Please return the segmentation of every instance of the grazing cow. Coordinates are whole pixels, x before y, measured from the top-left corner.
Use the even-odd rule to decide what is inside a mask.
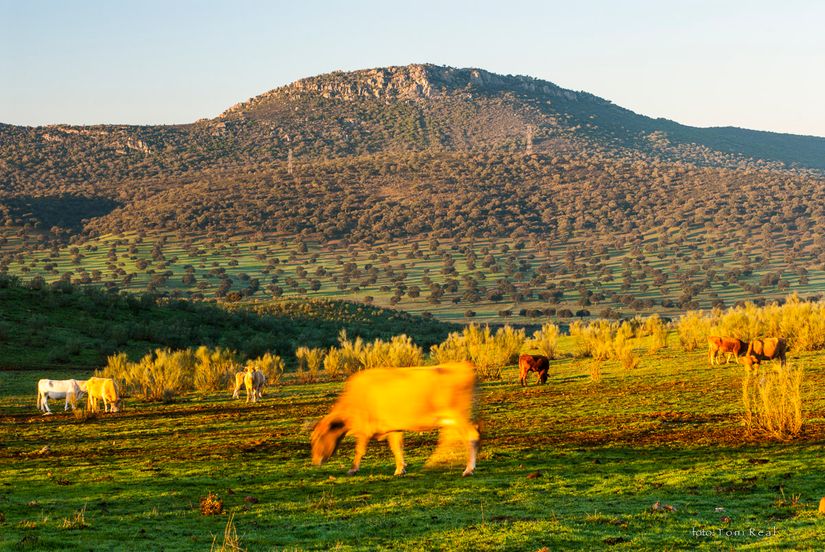
[[[65,380],[56,380],[42,379],[38,381],[37,398],[37,405],[40,410],[46,414],[51,414],[48,404],[48,399],[65,399],[64,411],[67,411],[70,404],[74,410],[76,401],[86,390],[86,381],[73,379]]]
[[[87,399],[87,409],[93,412],[97,412],[99,408],[98,400],[102,400],[104,405],[104,412],[111,412],[115,413],[120,410],[121,402],[115,385],[113,379],[106,378],[93,377],[88,380],[86,385]]]
[[[347,381],[343,392],[329,414],[315,426],[311,439],[313,464],[320,465],[334,454],[343,438],[352,434],[356,440],[356,449],[350,475],[357,472],[370,439],[387,440],[395,459],[395,476],[406,473],[403,455],[403,431],[426,431],[435,429],[452,428],[468,443],[468,461],[462,476],[469,476],[474,472],[480,436],[477,429],[471,421],[475,376],[474,367],[469,363],[463,362],[424,367],[368,369],[351,376]]]
[[[235,383],[232,398],[239,398],[239,394],[240,390],[244,385],[245,371],[240,371],[235,373]]]
[[[786,358],[787,344],[783,338],[765,338],[758,340],[753,340],[748,345],[747,350],[742,359],[743,364],[750,370],[753,365],[759,365],[762,360],[780,360],[780,366],[786,366]]]
[[[719,355],[724,354],[726,358],[725,364],[729,363],[732,355],[738,364],[739,357],[743,355],[747,349],[748,343],[738,339],[729,337],[708,336],[708,356],[710,365],[721,364],[719,360]]]
[[[244,385],[246,389],[246,402],[249,403],[251,397],[251,402],[255,402],[262,397],[263,388],[266,382],[266,378],[262,371],[259,370],[247,369],[244,375]]]
[[[520,382],[523,387],[527,385],[526,380],[529,372],[537,372],[537,377],[536,384],[540,383],[544,384],[547,380],[549,368],[549,360],[546,356],[536,355],[520,354],[518,362],[520,373]]]

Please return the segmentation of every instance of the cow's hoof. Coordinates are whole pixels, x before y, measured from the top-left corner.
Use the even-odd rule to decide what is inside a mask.
[[[395,476],[402,476],[406,474],[406,469],[402,468],[401,470],[397,469],[394,473]]]
[[[462,477],[465,477],[470,476],[474,474],[474,469],[466,468],[462,474]]]
[[[356,474],[358,472],[358,468],[353,468],[349,470],[348,469],[347,475],[351,476]]]

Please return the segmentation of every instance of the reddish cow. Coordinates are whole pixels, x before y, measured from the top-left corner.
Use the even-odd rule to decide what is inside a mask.
[[[780,366],[786,366],[786,357],[787,345],[784,339],[780,338],[763,338],[765,339],[753,340],[748,345],[747,350],[742,359],[743,364],[750,370],[752,366],[759,365],[762,360],[780,360]]]
[[[719,364],[719,356],[723,353],[726,357],[726,364],[729,362],[732,355],[739,363],[739,357],[743,355],[747,349],[748,343],[735,338],[728,337],[708,336],[708,356],[710,365]]]
[[[549,369],[549,360],[546,356],[522,354],[519,357],[520,380],[521,386],[527,386],[526,380],[529,372],[536,372],[537,376],[536,385],[540,382],[544,384],[547,380]]]

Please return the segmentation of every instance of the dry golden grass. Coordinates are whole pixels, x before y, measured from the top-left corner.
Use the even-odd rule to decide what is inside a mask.
[[[801,387],[804,375],[804,368],[790,364],[783,367],[765,367],[754,370],[748,370],[742,382],[742,400],[744,408],[744,422],[749,434],[761,434],[773,438],[783,440],[798,436],[803,426]]]

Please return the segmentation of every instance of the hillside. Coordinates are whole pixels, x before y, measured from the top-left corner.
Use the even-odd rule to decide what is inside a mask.
[[[91,288],[77,289],[70,285],[60,284],[51,287],[23,286],[16,279],[0,276],[0,369],[97,368],[105,364],[107,355],[126,350],[134,360],[157,347],[185,348],[202,344],[234,349],[244,356],[252,357],[271,351],[282,356],[288,364],[293,362],[293,353],[296,346],[325,347],[336,345],[339,331],[345,329],[350,336],[360,336],[368,340],[406,333],[425,346],[440,342],[455,327],[432,320],[427,320],[404,313],[338,301],[282,302],[254,309],[225,309],[214,305],[177,301],[161,301],[149,295],[120,296]]]
[[[134,283],[169,294],[221,297],[233,289],[257,300],[285,296],[338,296],[426,312],[453,305],[450,317],[476,310],[489,320],[509,311],[548,309],[545,297],[563,291],[562,310],[639,311],[641,306],[661,312],[798,293],[821,293],[825,252],[820,223],[825,215],[825,139],[728,128],[701,129],[639,115],[601,98],[528,77],[496,75],[482,70],[413,65],[309,77],[240,103],[218,117],[180,126],[0,127],[0,268],[19,275],[99,283],[134,290]],[[367,273],[377,269],[373,260],[388,250],[412,260],[432,238],[445,242],[430,252],[448,265],[410,271],[412,262],[383,263],[390,272],[349,283],[351,262]],[[435,294],[429,307],[405,299],[409,283]],[[234,250],[250,253],[241,267]],[[367,262],[352,257],[355,244]],[[108,255],[93,253],[106,244]],[[171,284],[170,276],[190,283]],[[246,286],[249,278],[265,285]]]

